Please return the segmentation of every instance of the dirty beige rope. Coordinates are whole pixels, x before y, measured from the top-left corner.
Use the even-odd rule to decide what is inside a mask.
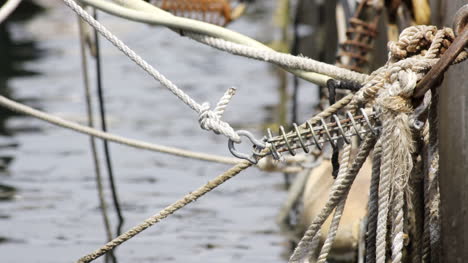
[[[389,42],[390,58],[387,64],[370,75],[363,89],[356,96],[362,103],[375,103],[382,113],[380,119],[383,124],[382,143],[382,151],[378,201],[378,219],[376,238],[376,263],[382,263],[387,262],[386,254],[386,242],[388,238],[387,229],[388,217],[391,213],[392,237],[391,255],[393,263],[402,262],[403,250],[405,216],[403,207],[408,193],[408,182],[413,165],[414,144],[410,127],[410,118],[409,114],[413,111],[411,97],[417,83],[439,59],[443,49],[449,46],[454,37],[451,29],[446,28],[439,30],[431,26],[419,26],[406,29],[402,33],[398,42]],[[459,62],[466,58],[466,52],[462,52],[454,63]]]
[[[317,263],[325,263],[327,260],[330,251],[334,242],[338,229],[340,222],[345,206],[346,202],[346,198],[343,198],[338,204],[335,209],[335,211],[333,215],[331,224],[325,241],[324,244],[321,249],[319,256],[317,260]]]
[[[327,259],[335,239],[340,222],[346,204],[347,194],[342,197],[342,198],[335,209],[334,215],[333,215],[331,224],[328,231],[326,239],[322,247],[318,258],[316,263],[325,263]],[[351,144],[347,144],[342,151],[340,162],[340,165],[337,177],[342,177],[346,175],[348,171],[348,168],[350,164],[350,157],[352,146]],[[350,110],[355,110],[351,108]]]
[[[377,142],[373,152],[372,171],[370,187],[369,196],[368,209],[366,246],[366,263],[374,263],[376,259],[375,257],[376,249],[376,233],[377,227],[378,191],[380,175],[381,158],[382,150],[382,144],[380,138],[378,142]]]
[[[130,239],[149,227],[155,224],[192,202],[204,195],[252,165],[253,164],[247,161],[243,161],[230,169],[189,194],[185,195],[184,197],[147,219],[141,224],[137,225],[108,243],[94,252],[79,259],[77,263],[83,263],[90,262],[96,259],[115,248],[117,246]]]
[[[324,207],[313,221],[295,249],[289,261],[291,263],[298,263],[309,258],[311,252],[310,250],[312,241],[323,224],[333,210],[341,200],[348,192],[358,172],[362,166],[370,151],[373,147],[376,139],[374,135],[369,135],[364,140],[361,146],[359,147],[359,151],[347,173],[341,177],[338,176],[334,183],[330,192],[328,201]]]

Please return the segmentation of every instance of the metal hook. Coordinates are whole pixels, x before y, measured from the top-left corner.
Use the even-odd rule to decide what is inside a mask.
[[[254,164],[257,164],[258,160],[257,160],[256,156],[260,156],[254,152],[252,155],[250,155],[243,153],[237,151],[234,145],[234,143],[240,144],[242,141],[238,143],[233,141],[234,140],[229,139],[228,143],[228,147],[232,155],[238,158],[247,160]],[[239,136],[243,136],[248,138],[252,144],[256,147],[263,149],[266,147],[264,143],[256,139],[255,138],[252,133],[249,132],[244,130],[238,130],[240,131],[236,131]]]

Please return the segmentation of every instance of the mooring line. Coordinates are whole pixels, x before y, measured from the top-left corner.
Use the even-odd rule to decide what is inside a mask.
[[[100,49],[100,44],[98,31],[93,27],[94,39],[95,61],[96,77],[96,81],[98,101],[99,111],[100,115],[101,127],[104,132],[108,132],[107,125],[106,116],[104,95],[102,75],[102,67]],[[116,229],[116,236],[120,235],[122,227],[125,221],[123,215],[118,195],[117,186],[115,181],[113,165],[112,166],[111,154],[108,141],[103,139],[103,144],[106,167],[107,168],[109,183],[111,190],[112,198],[116,214],[118,219],[118,223]],[[98,21],[97,9],[93,7],[93,18]]]
[[[194,201],[195,201],[204,195],[238,174],[242,171],[253,165],[247,161],[243,161],[228,170],[194,191],[186,195],[177,201],[168,206],[156,214],[147,219],[142,223],[132,228],[118,237],[91,253],[81,258],[76,262],[81,263],[85,263],[90,262],[100,257],[114,248],[132,238],[146,229],[166,218],[170,215]]]
[[[91,90],[89,81],[88,66],[85,43],[86,33],[84,29],[85,23],[77,16],[78,25],[79,29],[79,39],[81,55],[82,67],[82,72],[87,114],[87,121],[89,127],[94,127],[93,108],[91,100]],[[109,218],[107,212],[107,206],[104,195],[101,172],[99,160],[96,147],[96,140],[93,136],[89,136],[90,144],[91,151],[94,167],[96,179],[96,185],[98,193],[98,198],[103,219],[104,227],[106,235],[106,240],[109,241],[112,239],[112,233]],[[113,253],[109,253],[110,258],[106,256],[105,263],[109,262],[109,259],[115,259]],[[115,260],[112,261],[115,263]]]
[[[192,98],[148,63],[140,56],[99,22],[94,19],[91,15],[82,8],[73,0],[63,0],[66,5],[68,6],[85,21],[95,29],[111,43],[116,47],[124,54],[138,65],[142,69],[159,82],[199,115],[199,124],[202,129],[212,131],[217,134],[222,134],[234,141],[240,142],[240,137],[237,133],[228,123],[221,120],[221,116],[217,113],[220,107],[225,108],[229,100],[224,99],[228,97],[232,97],[235,91],[233,88],[227,90],[225,94],[219,102],[216,108],[210,109],[209,103],[205,102],[201,104],[198,103]],[[231,96],[225,96],[229,93]]]
[[[186,18],[177,17],[143,1],[123,0],[116,1],[121,5],[99,0],[79,0],[82,2],[95,7],[105,12],[130,20],[151,24],[162,25],[174,29],[182,30],[185,33],[200,34],[209,38],[215,41],[225,42],[231,44],[235,47],[238,43],[240,47],[248,48],[244,52],[253,52],[254,56],[262,56],[266,53],[266,57],[289,56],[294,57],[302,61],[305,66],[312,69],[306,71],[302,70],[296,70],[294,67],[285,65],[284,69],[304,79],[323,86],[332,76],[331,74],[350,80],[364,80],[367,75],[358,73],[314,60],[310,59],[292,56],[291,55],[277,52],[255,40],[239,33],[231,30],[204,22]],[[262,58],[262,60],[268,61],[270,60]],[[235,48],[230,51],[236,52]]]
[[[23,104],[14,101],[0,95],[0,105],[1,105],[11,110],[37,118],[52,124],[84,134],[89,135],[121,144],[140,149],[170,154],[182,157],[227,164],[237,164],[241,162],[239,159],[191,151],[162,145],[154,144],[138,140],[131,139],[121,136],[105,132],[72,122],[52,115],[32,108]]]

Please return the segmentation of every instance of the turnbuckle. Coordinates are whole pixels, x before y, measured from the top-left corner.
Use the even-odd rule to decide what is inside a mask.
[[[273,136],[271,130],[267,128],[267,135],[261,140],[256,139],[250,132],[242,130],[238,131],[239,136],[248,138],[253,145],[252,153],[250,155],[237,151],[235,147],[235,142],[229,139],[228,146],[231,153],[236,157],[247,160],[255,164],[257,163],[258,159],[271,154],[273,158],[277,160],[281,159],[281,152],[288,151],[292,156],[296,154],[296,149],[302,149],[306,153],[310,153],[310,147],[314,146],[321,151],[325,143],[329,143],[334,147],[338,147],[338,141],[341,140],[347,144],[351,143],[350,137],[357,136],[362,140],[362,135],[371,132],[377,136],[380,129],[378,121],[378,114],[374,111],[368,114],[364,109],[359,108],[360,115],[355,116],[348,110],[344,119],[335,114],[332,117],[334,121],[327,123],[324,118],[320,118],[317,122],[308,121],[299,126],[294,123],[292,131],[286,132],[284,127],[280,126],[278,136]]]

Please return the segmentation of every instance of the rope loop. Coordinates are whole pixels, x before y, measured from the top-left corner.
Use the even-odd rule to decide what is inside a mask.
[[[221,118],[227,106],[231,99],[234,95],[236,90],[235,88],[229,88],[226,92],[221,98],[214,109],[215,110],[210,110],[210,105],[208,102],[204,102],[200,107],[199,118],[199,123],[201,128],[205,130],[210,130],[217,134],[222,134],[230,139],[235,142],[240,143],[241,141],[239,134],[226,122],[222,121]]]

